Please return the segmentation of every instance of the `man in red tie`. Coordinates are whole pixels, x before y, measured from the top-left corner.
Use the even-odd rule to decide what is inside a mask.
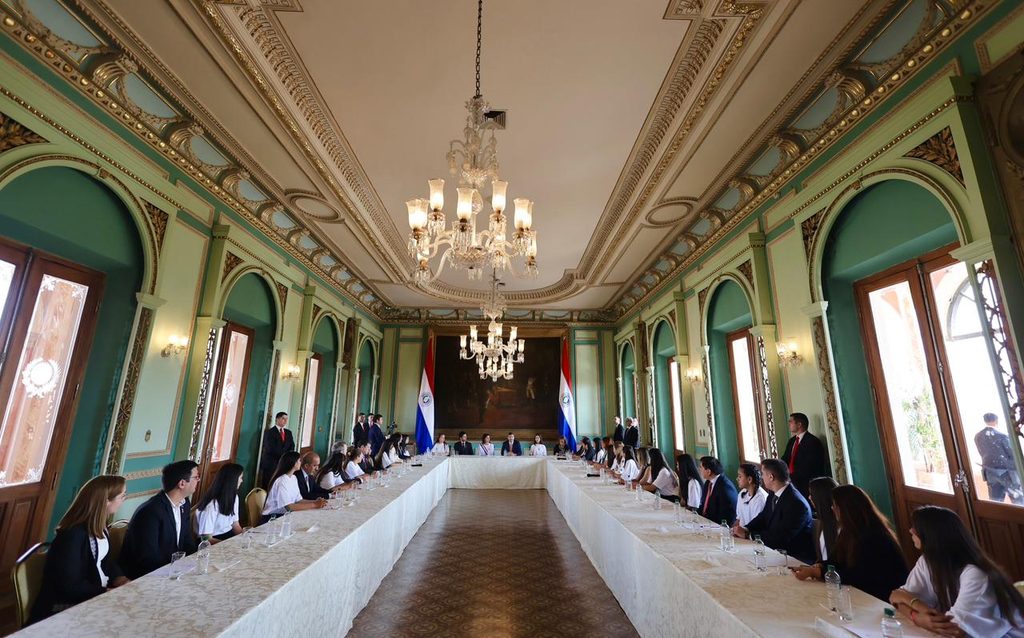
[[[264,432],[259,468],[260,483],[265,489],[269,487],[269,482],[276,467],[282,455],[287,452],[296,450],[292,432],[287,428],[288,416],[286,412],[278,412],[275,417],[275,423]]]
[[[788,424],[792,435],[788,442],[781,460],[787,464],[792,484],[806,497],[808,493],[808,486],[811,479],[822,476],[829,476],[828,459],[824,446],[819,439],[808,431],[809,419],[804,413],[790,413]]]
[[[716,457],[706,456],[700,459],[699,470],[704,481],[700,511],[701,515],[715,523],[719,523],[724,520],[730,527],[736,519],[737,490],[729,478],[723,475],[723,466]]]

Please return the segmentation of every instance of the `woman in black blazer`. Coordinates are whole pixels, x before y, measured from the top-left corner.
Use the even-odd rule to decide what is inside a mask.
[[[81,488],[74,501],[57,526],[56,535],[46,556],[41,588],[30,615],[31,624],[129,581],[111,557],[106,525],[108,518],[116,512],[124,502],[126,482],[122,476],[102,475],[92,479]]]

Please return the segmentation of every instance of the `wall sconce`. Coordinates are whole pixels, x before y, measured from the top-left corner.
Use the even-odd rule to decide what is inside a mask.
[[[795,341],[789,340],[782,340],[777,345],[777,351],[780,367],[788,367],[800,364],[803,360],[802,356],[798,353]]]
[[[685,380],[692,385],[695,385],[700,383],[702,379],[701,369],[697,368],[688,368],[685,373]]]
[[[301,369],[299,365],[295,364],[287,365],[282,376],[285,380],[294,382],[301,378]]]
[[[168,343],[161,352],[161,356],[165,358],[173,356],[178,357],[187,347],[189,341],[187,337],[175,335],[171,335]]]

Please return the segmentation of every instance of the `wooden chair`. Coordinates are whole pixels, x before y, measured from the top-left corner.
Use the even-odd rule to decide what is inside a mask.
[[[12,578],[16,596],[16,621],[19,629],[25,626],[41,587],[46,557],[50,543],[37,543],[18,558],[12,570]]]
[[[250,491],[246,497],[245,502],[247,521],[248,526],[253,527],[258,525],[267,497],[267,492],[260,488],[255,488]]]
[[[114,562],[118,561],[129,523],[129,519],[119,519],[110,524],[107,529],[109,546],[108,554]]]
[[[1019,581],[1015,583],[1015,587],[1023,596],[1024,594],[1024,581]]]

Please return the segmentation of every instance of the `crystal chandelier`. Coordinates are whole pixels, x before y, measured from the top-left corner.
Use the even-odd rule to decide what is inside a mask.
[[[470,326],[469,335],[460,335],[460,358],[466,360],[476,359],[480,379],[489,378],[493,381],[513,378],[513,364],[524,362],[525,339],[517,339],[517,329],[514,325],[510,327],[508,344],[503,339],[503,324],[497,321],[506,308],[505,297],[498,292],[499,284],[496,271],[492,271],[492,282],[490,295],[480,310],[490,319],[486,341],[479,340],[476,324]]]
[[[480,280],[486,268],[501,274],[507,269],[519,277],[535,277],[538,271],[536,262],[537,235],[533,227],[533,202],[525,198],[515,198],[514,231],[510,238],[506,231],[506,195],[508,183],[499,179],[494,120],[487,117],[489,106],[480,92],[480,68],[482,33],[482,0],[478,0],[475,94],[466,104],[468,113],[462,139],[453,139],[446,156],[451,174],[458,178],[456,217],[449,228],[443,211],[445,179],[428,179],[429,199],[416,198],[406,202],[410,229],[409,251],[418,261],[413,277],[416,284],[425,284],[439,277],[446,264],[457,270],[466,269],[470,280]],[[486,230],[477,231],[476,217],[483,210],[484,200],[481,192],[488,180],[491,186],[489,225]],[[513,268],[512,257],[525,257],[524,269],[520,272]],[[431,269],[430,261],[441,254],[436,272]]]

